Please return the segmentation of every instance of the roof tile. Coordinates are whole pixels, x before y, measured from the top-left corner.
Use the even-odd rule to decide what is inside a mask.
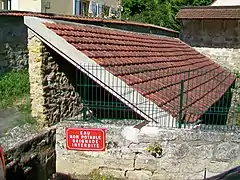
[[[94,27],[57,24],[52,24],[46,23],[45,25],[67,41],[77,49],[85,54],[114,75],[118,77],[141,94],[155,103],[164,110],[168,112],[175,117],[179,115],[180,83],[184,79],[184,100],[185,98],[183,109],[188,122],[193,122],[212,106],[224,94],[235,79],[236,77],[206,57],[202,55],[178,39],[168,37],[154,36],[147,35]]]
[[[176,17],[178,19],[240,19],[240,6],[209,6],[203,7],[205,6],[201,6],[197,7],[188,7],[180,10]]]

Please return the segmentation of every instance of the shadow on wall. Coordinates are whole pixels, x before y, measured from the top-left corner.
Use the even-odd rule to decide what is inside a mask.
[[[231,104],[232,98],[233,93],[232,93],[231,89],[233,88],[235,83],[232,84],[232,85],[218,101],[208,109],[208,111],[204,113],[204,114],[201,118],[201,119],[203,122],[203,124],[212,125],[225,125],[227,124],[228,116]]]
[[[238,19],[219,20],[215,19],[202,19],[200,20],[193,19],[189,20],[181,20],[182,27],[181,28],[180,39],[182,40],[191,46],[197,47],[216,48],[240,48],[239,37],[240,36],[238,28]]]
[[[75,89],[76,92],[78,93],[86,108],[92,112],[94,118],[101,119],[135,119],[139,120],[143,118],[141,118],[133,111],[127,106],[99,85],[86,75],[79,70],[74,66],[59,55],[49,48],[49,50],[59,67],[58,71],[65,74],[70,83]],[[91,66],[92,70],[96,70],[97,66]],[[102,72],[101,75],[104,76],[104,72]],[[102,77],[97,77],[101,80]],[[125,86],[121,88],[126,88]],[[101,71],[103,70],[98,70]]]
[[[0,22],[1,26],[0,31],[0,74],[1,76],[1,71],[4,72],[14,69],[15,70],[23,69],[27,69],[28,67],[28,56],[27,43],[27,39],[28,35],[26,25],[25,27],[23,17],[1,16],[0,17]]]

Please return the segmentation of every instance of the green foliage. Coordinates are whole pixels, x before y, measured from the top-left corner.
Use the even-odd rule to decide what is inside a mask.
[[[236,72],[236,76],[239,80],[240,76],[240,72],[238,72],[237,74]]]
[[[12,106],[13,104],[13,103],[26,96],[29,95],[30,86],[29,85],[29,79],[28,72],[26,71],[20,71],[16,72],[13,71],[6,73],[4,76],[0,78],[0,109],[1,107]]]
[[[161,145],[156,142],[152,145],[149,145],[146,149],[150,154],[151,152],[151,155],[155,157],[156,158],[157,158],[161,157],[163,150]]]
[[[126,20],[138,21],[140,22],[153,24],[173,29],[178,30],[179,30],[179,23],[176,19],[175,17],[177,13],[178,13],[180,9],[186,6],[202,6],[211,4],[212,0],[123,0],[122,4],[123,6],[123,13],[122,18]]]
[[[10,107],[18,108],[16,109],[24,114],[24,119],[19,120],[19,123],[23,124],[24,123],[31,123],[31,124],[35,123],[35,121],[31,116],[30,92],[29,77],[28,70],[24,70],[20,71],[11,71],[5,74],[1,77],[0,78],[0,109]]]

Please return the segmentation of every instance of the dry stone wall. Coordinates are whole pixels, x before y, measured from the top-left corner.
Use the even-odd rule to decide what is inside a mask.
[[[237,73],[240,73],[240,47],[239,49],[229,48],[216,48],[198,47],[193,47],[200,53],[205,55],[223,67],[231,71],[233,71]]]
[[[28,68],[28,60],[27,39],[27,29],[25,25],[24,24],[23,17],[5,16],[1,16],[0,19],[0,25],[1,23],[0,32],[0,69],[6,71],[10,69],[18,70],[20,69],[24,69]]]
[[[200,20],[196,20],[192,19],[194,20],[182,20],[181,24],[180,39],[194,47],[202,47],[223,48],[240,48],[240,35],[239,31],[240,27],[239,20],[215,20],[217,19],[211,20],[205,20],[207,19]]]
[[[76,178],[83,179],[88,179],[91,172],[98,170],[101,174],[106,175],[120,179],[128,179],[143,180],[147,179],[162,180],[174,179],[189,180],[202,180],[204,175],[204,171],[206,167],[208,177],[219,173],[239,165],[240,161],[240,153],[239,155],[240,145],[239,132],[206,132],[198,130],[170,129],[164,129],[156,127],[143,127],[140,131],[131,126],[121,125],[109,125],[91,124],[71,122],[63,122],[58,125],[56,133],[56,160],[57,158],[56,169],[57,173],[69,174]],[[107,128],[107,139],[106,144],[107,148],[106,152],[93,152],[67,151],[65,145],[66,144],[65,131],[65,127],[102,127]],[[162,156],[156,158],[146,151],[146,148],[155,143],[161,144],[163,151]]]
[[[42,126],[51,125],[62,120],[66,118],[77,116],[81,113],[83,106],[80,100],[81,100],[77,92],[75,91],[74,82],[69,80],[75,76],[70,73],[75,72],[75,68],[59,55],[44,44],[31,32],[29,32],[29,39],[28,43],[29,55],[29,66],[30,86],[30,90],[32,110],[32,116],[37,119],[39,124]]]
[[[196,50],[205,55],[209,57],[214,61],[224,67],[233,71],[240,71],[240,59],[239,61],[240,53],[240,35],[239,31],[240,27],[239,20],[182,20],[182,25],[180,35],[180,39],[196,49]]]
[[[6,176],[7,180],[15,180],[17,179],[22,180],[26,179],[31,180],[48,180],[56,171],[56,158],[55,147],[56,129],[54,128],[46,129],[48,130],[39,131],[34,127],[25,125],[24,127],[16,127],[8,131],[4,136],[0,137],[0,143],[3,148],[5,154],[6,170]]]

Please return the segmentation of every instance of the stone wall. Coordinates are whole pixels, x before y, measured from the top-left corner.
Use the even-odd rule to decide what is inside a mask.
[[[239,132],[206,132],[198,130],[170,129],[163,129],[156,127],[143,127],[140,131],[130,126],[118,125],[82,124],[84,123],[68,122],[64,121],[58,125],[56,135],[56,160],[57,158],[56,169],[57,173],[65,174],[69,174],[74,178],[85,179],[89,179],[89,174],[97,170],[102,174],[121,179],[148,180],[146,179],[159,180],[177,179],[186,180],[202,180],[204,175],[205,167],[207,171],[207,177],[217,174],[239,165],[240,161],[239,149],[240,150]],[[65,133],[65,127],[107,127],[107,140],[106,142],[107,148],[106,152],[87,152],[67,151],[65,146],[66,142]],[[146,148],[156,143],[162,146],[163,151],[161,156],[156,158],[146,151]]]
[[[81,100],[73,85],[75,84],[74,80],[71,78],[75,77],[75,68],[63,58],[44,44],[35,36],[29,31],[29,39],[28,43],[29,55],[29,65],[30,87],[30,91],[32,111],[32,116],[37,119],[39,124],[42,126],[55,124],[57,122],[69,117],[73,117],[81,114],[83,106],[80,100]]]
[[[196,49],[196,50],[205,55],[209,57],[214,61],[226,68],[232,70],[240,72],[240,59],[239,61],[240,53],[240,25],[238,20],[182,20],[182,24],[180,34],[180,39]]]
[[[18,179],[21,180],[25,179],[34,180],[48,180],[56,171],[56,166],[55,161],[56,163],[55,142],[55,135],[56,131],[55,128],[50,128],[50,129],[39,132],[32,127],[28,127],[16,127],[9,131],[4,136],[0,138],[0,143],[3,148],[5,154],[6,170],[7,168],[6,175],[7,180],[14,180]]]
[[[238,20],[182,20],[182,24],[180,34],[180,39],[181,39],[188,44],[195,47],[202,47],[223,48],[240,48],[240,30],[239,32],[240,26]]]
[[[216,48],[198,47],[194,47],[196,50],[205,55],[223,67],[224,67],[229,70],[237,72],[240,72],[240,47],[239,49],[229,48]]]
[[[20,69],[24,69],[28,67],[28,63],[27,38],[27,29],[24,24],[23,19],[23,17],[5,16],[0,16],[0,25],[1,23],[0,32],[0,69],[1,69],[5,71],[9,69],[13,69],[17,70]]]

